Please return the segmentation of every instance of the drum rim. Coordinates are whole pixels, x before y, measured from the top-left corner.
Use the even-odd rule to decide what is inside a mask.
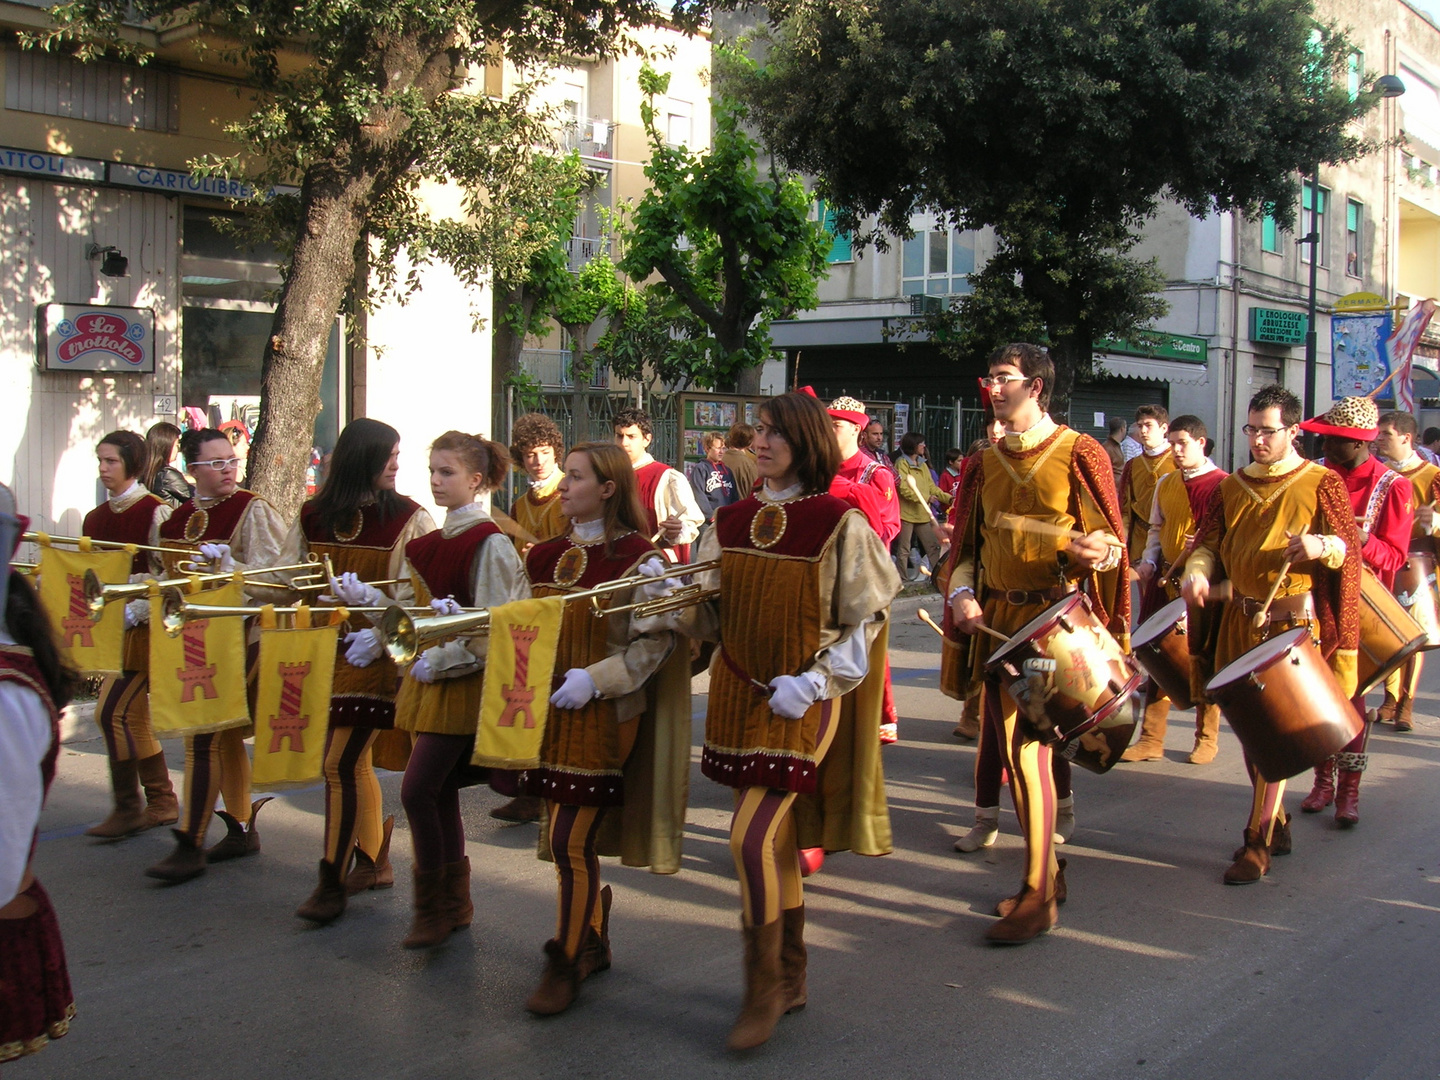
[[[1233,660],[1213,676],[1206,684],[1206,691],[1220,691],[1228,688],[1245,676],[1266,670],[1285,657],[1292,648],[1299,646],[1304,638],[1313,641],[1309,628],[1302,626],[1281,632],[1254,646]],[[1262,649],[1276,649],[1275,655],[1263,665],[1253,666],[1240,670],[1234,675],[1224,678],[1232,669],[1236,669],[1247,657]],[[1289,643],[1283,649],[1279,646],[1288,639]]]
[[[1126,681],[1121,691],[1086,720],[1085,724],[1062,738],[1055,739],[1050,745],[1056,748],[1062,747],[1090,732],[1114,716],[1126,705],[1130,702],[1148,676],[1145,671],[1134,671]]]
[[[1021,647],[1033,640],[1039,631],[1060,615],[1071,609],[1077,603],[1085,599],[1084,594],[1076,591],[1055,602],[1010,636],[1010,641],[1003,644],[990,654],[987,665],[1002,663]]]
[[[1131,636],[1132,650],[1138,650],[1151,645],[1163,638],[1178,621],[1180,616],[1173,616],[1163,623],[1158,622],[1169,610],[1178,606],[1182,615],[1188,613],[1188,605],[1182,597],[1168,602],[1152,614],[1138,626]],[[1149,630],[1149,636],[1145,636],[1148,628],[1153,623],[1164,628],[1167,633],[1161,633],[1156,629]]]

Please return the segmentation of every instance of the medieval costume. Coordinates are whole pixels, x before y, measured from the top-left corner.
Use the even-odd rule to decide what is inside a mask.
[[[645,513],[651,538],[657,536],[660,522],[672,517],[682,519],[680,535],[672,542],[662,538],[656,541],[670,548],[679,562],[689,562],[690,546],[696,539],[706,518],[696,502],[688,481],[683,474],[646,453],[633,465],[641,506]]]
[[[1423,666],[1424,651],[1415,654],[1385,680],[1385,698],[1376,712],[1376,721],[1393,721],[1397,734],[1413,730],[1413,708]],[[1413,452],[1407,460],[1391,463],[1391,467],[1411,482],[1412,502],[1417,511],[1422,507],[1435,508],[1440,499],[1440,467],[1430,463]],[[1420,515],[1416,513],[1408,549],[1409,553],[1434,556],[1436,552],[1435,537],[1440,526],[1440,515],[1433,516],[1430,528],[1421,524]]]

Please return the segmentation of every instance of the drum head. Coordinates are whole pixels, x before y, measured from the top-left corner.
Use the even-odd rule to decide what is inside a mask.
[[[1220,689],[1253,673],[1264,669],[1285,655],[1292,648],[1309,636],[1310,632],[1307,627],[1299,627],[1279,634],[1248,651],[1217,673],[1207,684],[1206,690]]]
[[[1038,615],[1013,635],[1010,641],[1002,645],[989,656],[988,664],[996,664],[1001,662],[1013,651],[1017,650],[1048,626],[1059,616],[1069,611],[1081,598],[1082,594],[1074,593],[1057,602]]]
[[[1136,629],[1131,638],[1132,649],[1138,649],[1168,634],[1170,630],[1186,613],[1186,601],[1182,598],[1178,598],[1162,607],[1148,618]]]

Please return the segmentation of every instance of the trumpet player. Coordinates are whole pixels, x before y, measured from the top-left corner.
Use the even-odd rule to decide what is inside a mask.
[[[124,605],[125,632],[120,675],[106,675],[100,690],[96,715],[106,746],[114,805],[107,819],[87,830],[85,834],[105,839],[117,839],[153,827],[175,824],[179,810],[163,749],[151,727],[148,700],[149,666],[148,633],[149,601],[137,599]],[[139,478],[146,472],[147,450],[144,438],[131,431],[114,431],[102,438],[96,449],[99,476],[108,498],[84,517],[82,535],[98,540],[158,546],[160,526],[171,517],[171,506],[145,489]],[[156,552],[139,551],[133,558],[130,579],[133,583],[155,575],[162,569]]]
[[[215,428],[187,431],[181,439],[181,453],[196,484],[196,493],[159,526],[160,546],[184,547],[187,554],[164,555],[167,573],[173,573],[197,544],[201,556],[220,572],[277,566],[286,528],[277,510],[263,498],[238,486],[240,461],[228,436]],[[177,884],[205,873],[208,864],[256,854],[261,850],[254,815],[268,798],[251,803],[250,762],[243,740],[252,732],[245,726],[185,737],[184,816],[180,827],[173,830],[178,845],[168,857],[146,870],[146,875]],[[203,846],[211,814],[221,793],[227,810],[218,812],[227,827],[226,836],[208,850]]]
[[[412,602],[413,594],[404,546],[435,529],[432,518],[418,503],[396,492],[400,438],[394,427],[371,418],[351,420],[338,437],[324,487],[304,504],[287,540],[287,552],[297,556],[307,551],[330,559],[339,577],[331,579],[331,594],[338,602],[360,608]],[[382,732],[393,730],[400,673],[383,648],[377,628],[363,627],[343,636],[343,662],[336,661],[323,765],[326,794],[324,843],[317,887],[295,914],[318,923],[333,920],[332,882],[326,867],[338,867],[348,894],[393,886],[393,872],[387,855],[394,816],[383,819],[382,792],[372,764],[372,750]],[[407,739],[381,765],[399,770],[405,767]],[[368,581],[400,580],[385,592]],[[353,854],[356,867],[346,872]]]

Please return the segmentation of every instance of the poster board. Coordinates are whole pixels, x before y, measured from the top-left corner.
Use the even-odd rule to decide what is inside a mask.
[[[759,406],[767,399],[763,396],[700,392],[682,392],[678,397],[678,434],[675,467],[683,473],[688,463],[704,460],[703,436],[708,432],[717,432],[723,437],[735,423],[756,424]]]

